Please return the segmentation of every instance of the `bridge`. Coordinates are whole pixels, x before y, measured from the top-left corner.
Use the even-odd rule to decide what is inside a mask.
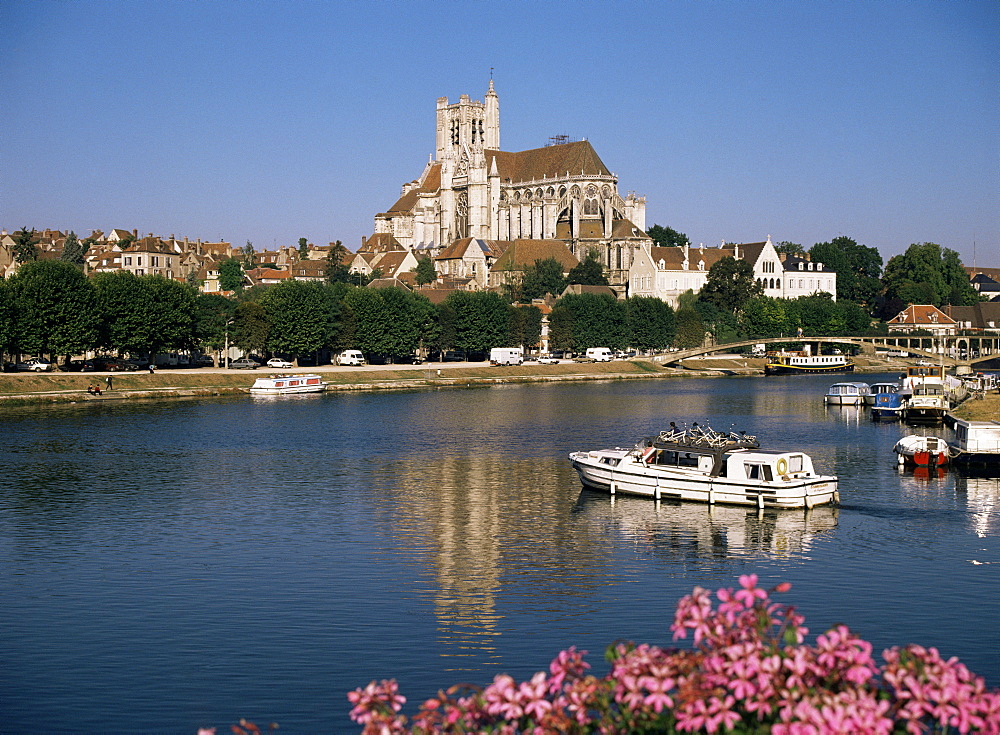
[[[814,345],[813,353],[818,355],[821,345],[850,346],[858,347],[863,354],[875,355],[879,353],[897,356],[911,356],[924,358],[953,367],[964,366],[974,371],[975,364],[1000,357],[1000,336],[904,336],[897,335],[874,337],[814,337],[796,336],[759,338],[687,349],[656,356],[654,360],[670,365],[689,358],[764,344],[768,346],[805,343]]]

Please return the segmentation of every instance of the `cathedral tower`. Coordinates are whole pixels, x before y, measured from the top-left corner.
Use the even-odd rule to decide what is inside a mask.
[[[457,103],[449,105],[447,96],[437,99],[436,143],[436,162],[449,158],[457,160],[463,148],[499,150],[500,141],[499,101],[491,79],[486,97],[486,102],[474,101],[467,95],[461,95]]]

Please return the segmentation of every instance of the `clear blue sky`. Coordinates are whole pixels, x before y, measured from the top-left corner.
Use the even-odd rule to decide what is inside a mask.
[[[0,143],[0,226],[76,230],[121,228],[271,248],[304,237],[321,245],[339,238],[353,251],[372,230],[374,214],[387,208],[433,153],[435,99],[484,98],[492,66],[500,100],[502,148],[509,151],[539,147],[557,133],[590,140],[621,187],[647,196],[647,224],[670,225],[698,242],[788,240],[807,246],[845,234],[880,251],[886,260],[914,242],[932,241],[957,250],[971,266],[975,241],[979,266],[1000,266],[1000,4],[994,0],[942,2],[711,1],[619,2],[358,2],[1,0],[0,25],[4,30],[0,91],[5,113]]]

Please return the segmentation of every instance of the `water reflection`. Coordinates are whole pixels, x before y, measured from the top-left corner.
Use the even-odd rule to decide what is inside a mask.
[[[955,483],[955,492],[959,499],[964,499],[967,508],[970,513],[972,531],[980,538],[997,535],[1000,530],[1000,477],[982,477],[957,473]]]
[[[666,552],[674,556],[725,558],[765,556],[776,558],[806,560],[813,544],[830,536],[838,521],[838,509],[833,506],[823,506],[808,510],[761,510],[742,507],[654,500],[624,496],[609,496],[584,489],[574,510],[599,529],[612,528],[627,541],[650,550]]]

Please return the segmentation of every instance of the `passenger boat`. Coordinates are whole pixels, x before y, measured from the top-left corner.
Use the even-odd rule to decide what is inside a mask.
[[[978,421],[956,420],[954,427],[956,437],[955,441],[949,443],[955,464],[981,466],[1000,469],[1000,421]]]
[[[903,400],[901,395],[897,393],[880,393],[875,396],[875,402],[871,408],[871,418],[876,421],[885,420],[899,420],[902,416],[904,408]]]
[[[672,499],[766,507],[811,507],[839,501],[838,477],[816,474],[810,456],[800,452],[762,451],[756,438],[742,433],[718,433],[694,424],[691,429],[679,429],[671,423],[671,428],[657,436],[643,438],[634,447],[571,452],[569,459],[584,486],[603,491]]]
[[[289,375],[275,375],[257,378],[250,390],[250,394],[261,395],[276,395],[321,392],[325,390],[326,385],[317,374],[291,374]]]
[[[774,375],[808,373],[821,373],[850,372],[854,370],[855,366],[854,362],[842,354],[824,355],[812,355],[810,351],[779,351],[767,353],[765,367],[765,375]]]
[[[925,383],[914,386],[912,394],[905,401],[903,411],[903,417],[905,421],[913,423],[942,423],[950,407],[949,401],[943,384]]]
[[[865,396],[865,403],[868,405],[874,405],[876,401],[876,396],[880,394],[897,394],[900,389],[900,383],[896,382],[877,382],[870,385],[869,394]]]
[[[952,455],[948,443],[944,440],[937,437],[929,436],[910,435],[902,438],[897,442],[893,449],[897,456],[899,464],[905,464],[923,467],[933,467],[947,465]]]
[[[829,405],[840,405],[859,406],[863,404],[870,391],[869,385],[865,383],[855,382],[849,383],[837,383],[830,386],[824,398],[824,402]]]

